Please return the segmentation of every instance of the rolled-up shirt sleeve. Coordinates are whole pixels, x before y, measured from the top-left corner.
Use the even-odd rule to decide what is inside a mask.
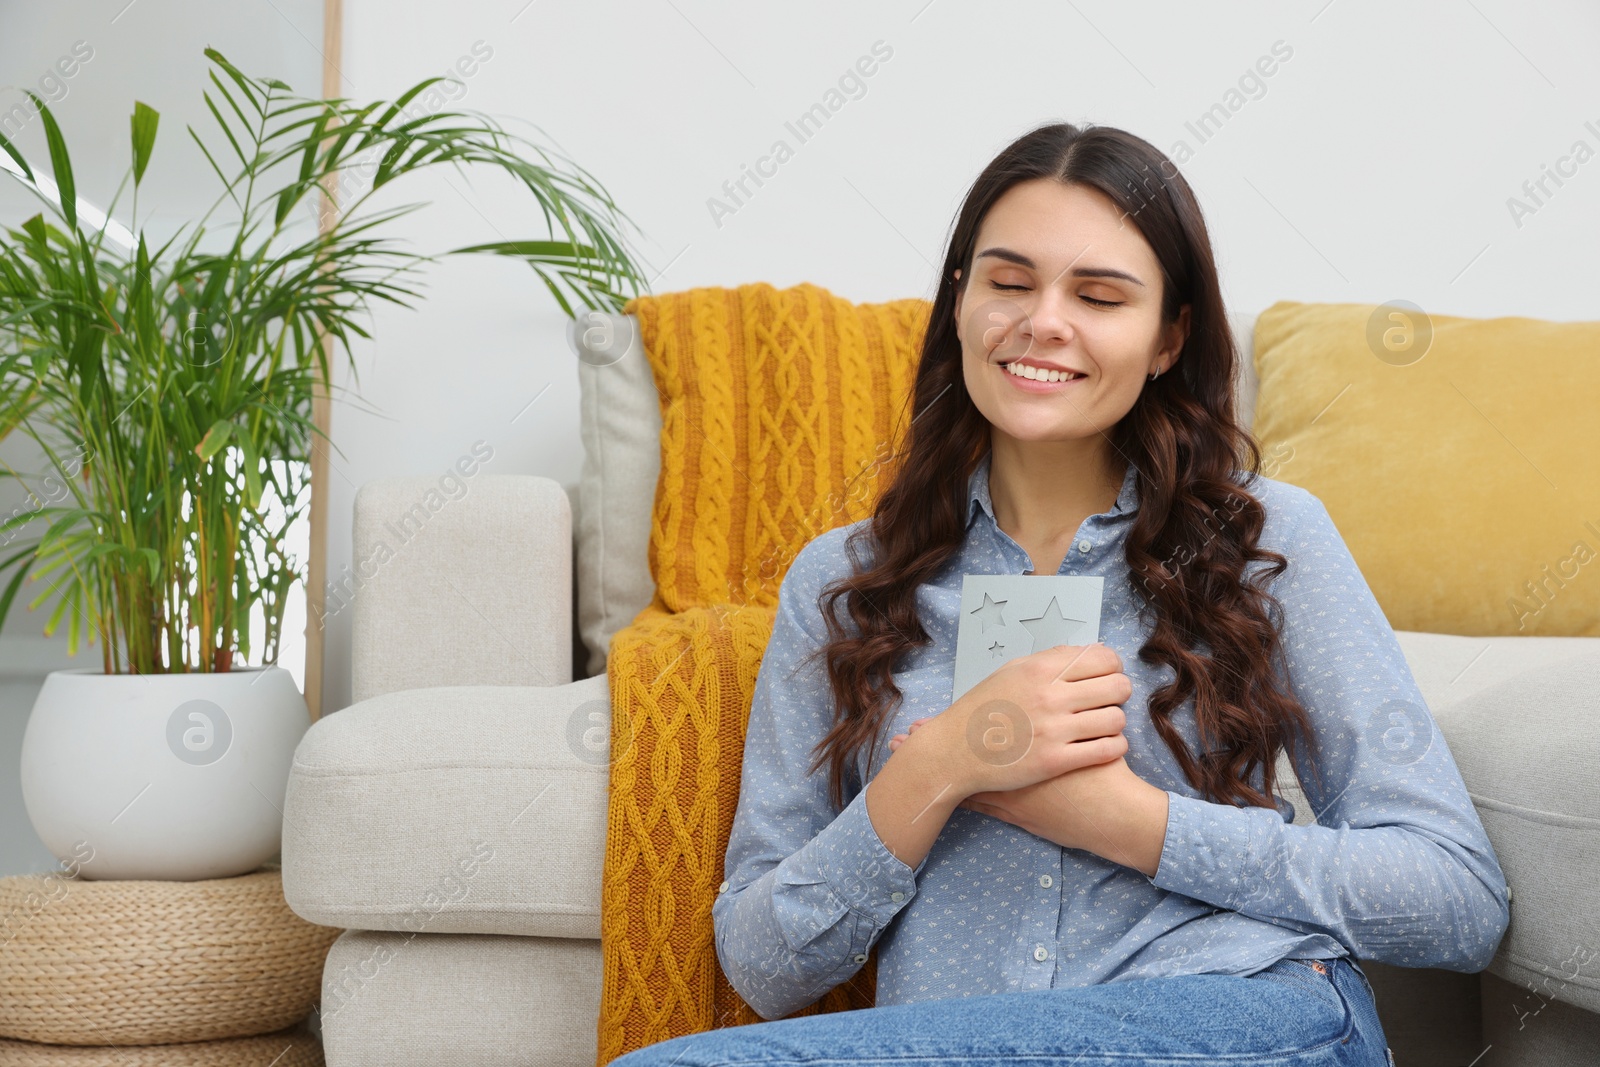
[[[724,973],[740,996],[765,1019],[781,1018],[803,1008],[855,974],[889,922],[913,899],[926,857],[913,869],[894,856],[874,830],[866,808],[866,792],[847,776],[845,795],[851,798],[841,811],[829,799],[827,763],[810,773],[814,747],[832,727],[834,703],[822,657],[807,658],[827,641],[826,625],[817,602],[821,587],[842,573],[842,527],[818,536],[800,551],[781,584],[774,626],[758,675],[746,734],[739,799],[725,856],[725,879],[712,905],[716,952]]]
[[[1150,882],[1161,888],[1303,932],[1320,931],[1337,939],[1353,956],[1397,965],[1474,972],[1488,967],[1510,922],[1507,883],[1447,745],[1413,677],[1395,634],[1320,499],[1303,490],[1282,551],[1290,565],[1271,587],[1285,611],[1283,642],[1290,686],[1312,721],[1321,782],[1310,773],[1310,745],[1298,745],[1293,759],[1318,825],[1294,825],[1273,809],[1218,804],[1169,790],[1168,824],[1158,867]]]

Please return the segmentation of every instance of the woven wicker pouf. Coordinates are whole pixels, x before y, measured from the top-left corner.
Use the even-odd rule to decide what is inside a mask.
[[[55,1045],[0,1039],[0,1067],[324,1067],[325,1062],[321,1044],[310,1031],[302,1026],[272,1034],[223,1040],[157,1045],[136,1045],[87,1047]]]
[[[68,1046],[107,1046],[93,1053],[129,1053],[129,1047],[274,1035],[304,1020],[318,999],[325,956],[342,929],[308,923],[290,910],[283,897],[280,868],[271,865],[238,877],[193,881],[135,880],[86,880],[54,874],[0,877],[0,1037]],[[241,1058],[181,1060],[194,1063],[245,1063]],[[123,1054],[115,1063],[136,1063]]]

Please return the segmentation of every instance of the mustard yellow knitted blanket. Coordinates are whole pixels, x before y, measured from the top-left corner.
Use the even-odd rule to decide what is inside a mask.
[[[610,789],[601,907],[602,980],[597,1067],[629,1051],[683,1034],[762,1021],[731,988],[716,961],[711,911],[739,793],[745,728],[783,574],[801,547],[821,532],[868,516],[908,415],[905,410],[931,305],[919,299],[858,306],[807,283],[783,291],[761,283],[734,288],[704,288],[629,301],[661,396],[661,464],[648,557],[657,588],[654,602],[614,638],[607,658],[612,705]],[[875,997],[876,952],[855,978],[797,1014],[870,1007]]]

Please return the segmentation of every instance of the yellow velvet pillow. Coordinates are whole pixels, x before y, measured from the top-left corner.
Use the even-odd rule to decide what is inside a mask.
[[[1555,323],[1517,317],[1477,319],[1427,314],[1401,305],[1314,304],[1280,301],[1257,317],[1254,360],[1260,383],[1253,429],[1266,452],[1285,456],[1272,476],[1312,491],[1326,506],[1390,623],[1395,629],[1473,635],[1600,635],[1600,322]]]

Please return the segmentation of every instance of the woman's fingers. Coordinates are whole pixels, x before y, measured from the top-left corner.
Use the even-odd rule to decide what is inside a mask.
[[[896,734],[890,739],[889,744],[891,751],[897,750],[900,744],[909,738],[909,732],[930,721],[933,717],[925,717],[914,720],[909,724],[907,733]]]

